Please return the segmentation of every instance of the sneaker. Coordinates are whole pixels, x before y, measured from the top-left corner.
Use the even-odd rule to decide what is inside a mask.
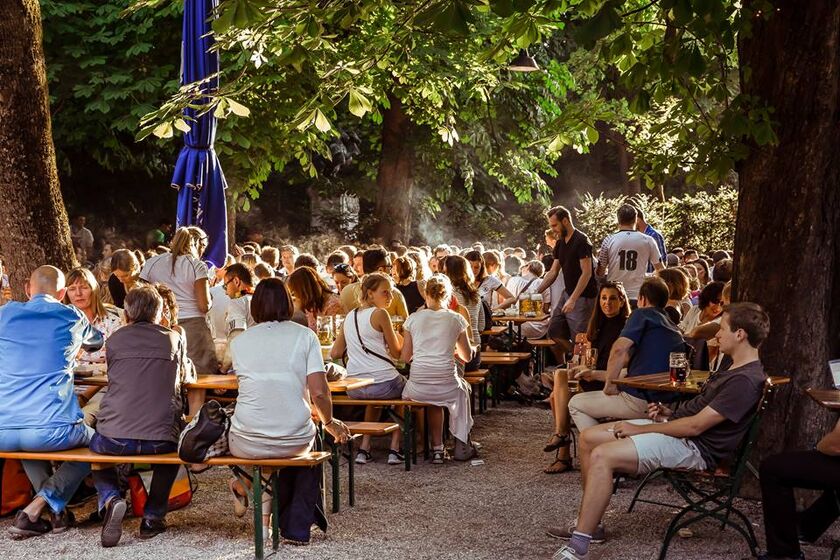
[[[576,527],[573,525],[569,527],[553,527],[546,530],[546,534],[551,537],[564,540],[568,540],[572,538],[572,534]],[[590,542],[593,544],[602,544],[606,539],[606,533],[603,524],[599,524],[593,534]]]
[[[432,451],[432,455],[431,464],[443,464],[446,458],[446,453],[444,449],[435,449]]]
[[[590,556],[588,552],[582,555],[576,552],[571,546],[565,545],[560,549],[552,556],[553,560],[589,560]]]
[[[391,449],[388,456],[388,461],[387,461],[389,465],[399,465],[404,463],[405,458],[403,454],[398,451]]]
[[[101,532],[101,545],[104,547],[113,547],[118,544],[122,533],[122,522],[127,510],[127,504],[121,497],[112,497],[106,504],[102,529]]]
[[[166,531],[167,528],[164,520],[156,520],[144,518],[140,524],[139,533],[139,537],[142,539],[147,539],[152,538]]]
[[[22,539],[31,537],[44,535],[51,532],[52,526],[50,522],[43,519],[39,518],[34,521],[30,520],[28,515],[23,511],[19,511],[16,516],[13,525],[8,530],[13,538]]]
[[[372,457],[369,451],[364,450],[360,448],[355,459],[355,464],[364,464],[372,462]]]
[[[51,513],[50,518],[52,525],[52,533],[62,533],[75,526],[75,516],[69,509],[65,508],[60,514]]]

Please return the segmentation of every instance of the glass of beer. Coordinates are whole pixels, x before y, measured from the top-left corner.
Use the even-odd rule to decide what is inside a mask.
[[[595,369],[597,364],[598,352],[597,348],[590,348],[592,347],[584,349],[584,365],[590,369]]]
[[[685,383],[688,375],[688,363],[686,353],[682,352],[672,352],[669,356],[669,366],[670,382],[674,385],[681,385]]]
[[[317,334],[319,342],[322,346],[329,346],[334,342],[333,338],[332,321],[331,317],[322,317],[317,317]]]
[[[391,317],[391,321],[395,331],[398,332],[402,332],[402,326],[405,321],[404,317],[397,315]]]

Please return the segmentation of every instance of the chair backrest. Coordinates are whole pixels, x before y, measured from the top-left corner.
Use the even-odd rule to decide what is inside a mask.
[[[744,473],[747,468],[749,459],[753,448],[758,438],[761,418],[766,410],[774,387],[773,381],[769,378],[765,381],[762,393],[752,417],[749,422],[749,426],[733,458],[734,460],[730,472],[730,476],[733,486],[733,492],[737,493],[739,489]]]

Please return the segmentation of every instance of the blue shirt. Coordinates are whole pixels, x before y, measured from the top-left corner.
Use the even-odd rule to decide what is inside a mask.
[[[656,230],[649,225],[648,224],[643,234],[647,235],[651,237],[655,240],[660,253],[660,261],[665,265],[667,254],[664,239],[660,232]],[[648,273],[653,272],[653,267],[650,265],[648,265]]]
[[[629,317],[620,336],[633,342],[632,356],[628,365],[627,372],[628,377],[669,371],[670,364],[669,359],[671,352],[685,352],[685,346],[683,338],[680,332],[667,316],[662,309],[651,307],[635,309]],[[647,392],[632,388],[621,388],[621,390],[641,399],[672,400],[674,395],[669,394],[660,399],[658,393]]]
[[[83,417],[73,388],[73,371],[76,356],[85,341],[99,336],[82,312],[47,295],[36,295],[28,303],[12,302],[0,307],[0,429],[55,427],[83,422]]]

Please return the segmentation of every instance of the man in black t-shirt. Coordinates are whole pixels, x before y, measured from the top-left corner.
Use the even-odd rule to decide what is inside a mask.
[[[572,342],[577,334],[585,332],[590,318],[597,294],[597,288],[594,276],[593,247],[588,237],[580,231],[574,228],[569,210],[562,206],[557,206],[548,210],[547,214],[550,227],[558,238],[553,250],[554,262],[536,292],[541,293],[552,285],[562,269],[565,286],[560,302],[555,308],[549,323],[548,336],[557,343],[551,349],[561,364],[564,354],[571,349]]]
[[[580,438],[581,473],[584,484],[584,495],[576,526],[548,530],[550,536],[571,539],[554,557],[569,560],[588,560],[590,543],[605,541],[605,532],[601,520],[611,500],[614,473],[645,474],[659,468],[714,469],[721,460],[733,455],[748,429],[751,418],[761,397],[766,377],[758,355],[758,348],[769,332],[769,318],[761,307],[752,303],[738,303],[725,307],[717,337],[721,351],[733,358],[731,369],[711,376],[700,394],[674,412],[659,404],[650,403],[648,410],[651,420],[632,420],[600,425],[583,431]]]

